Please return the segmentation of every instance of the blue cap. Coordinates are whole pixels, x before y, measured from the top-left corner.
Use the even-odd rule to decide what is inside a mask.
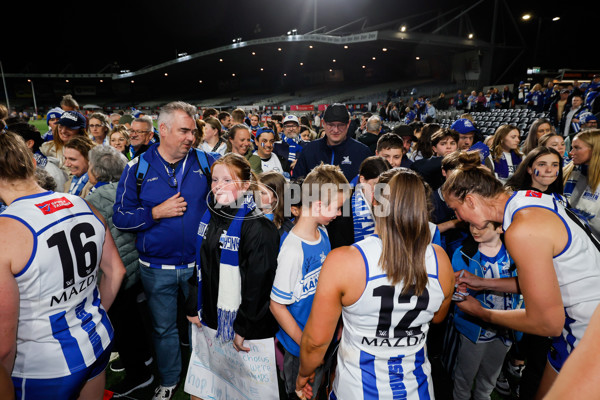
[[[525,83],[524,81],[520,81],[519,85],[521,85]]]
[[[47,114],[46,121],[48,125],[50,119],[60,118],[64,111],[60,108],[59,107],[55,107],[55,108],[50,109]]]
[[[597,119],[595,115],[590,112],[584,112],[586,113],[582,113],[579,117],[579,121],[580,125],[583,125],[591,121],[597,121]]]
[[[462,118],[457,120],[451,125],[451,129],[456,131],[460,134],[466,134],[470,132],[475,132],[476,130],[475,126],[473,124],[469,119],[466,118]]]
[[[58,122],[58,124],[66,127],[72,129],[86,129],[86,118],[80,113],[76,111],[65,111],[61,116]]]

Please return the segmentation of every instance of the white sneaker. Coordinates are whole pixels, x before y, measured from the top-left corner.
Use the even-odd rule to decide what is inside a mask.
[[[171,386],[165,386],[159,385],[156,389],[153,398],[153,400],[170,400],[172,397],[174,393],[176,386],[177,385]]]

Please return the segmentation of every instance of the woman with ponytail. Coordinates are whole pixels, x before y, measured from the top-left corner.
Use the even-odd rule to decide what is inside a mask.
[[[554,337],[552,347],[538,392],[539,399],[547,392],[565,360],[579,342],[596,307],[600,302],[600,245],[583,222],[572,212],[557,202],[553,196],[543,194],[536,190],[529,190],[510,193],[486,168],[482,167],[477,152],[466,152],[459,155],[459,166],[450,173],[442,188],[442,192],[448,206],[454,210],[459,218],[480,229],[492,222],[502,223],[506,248],[516,264],[517,277],[486,280],[477,277],[466,271],[456,280],[462,293],[468,288],[474,290],[491,290],[508,293],[522,293],[526,309],[512,310],[494,310],[483,308],[479,302],[470,296],[457,305],[461,310],[489,323],[532,334]]]
[[[309,381],[320,364],[334,334],[340,315],[343,317],[343,331],[338,353],[336,374],[330,398],[348,399],[393,398],[415,399],[433,395],[430,367],[424,348],[430,322],[442,322],[450,305],[454,281],[449,259],[440,246],[430,244],[431,236],[428,224],[427,192],[420,177],[413,171],[401,170],[383,187],[376,187],[374,196],[375,234],[350,246],[341,247],[329,253],[321,270],[311,313],[303,332],[300,353],[300,369],[295,388],[307,398],[312,398],[313,390]]]

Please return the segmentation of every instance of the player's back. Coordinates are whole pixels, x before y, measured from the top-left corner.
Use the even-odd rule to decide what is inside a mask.
[[[386,274],[378,264],[382,249],[381,240],[375,235],[354,244],[362,253],[365,264],[367,280],[365,290],[357,302],[343,309],[342,313],[344,325],[344,329],[338,353],[338,363],[333,395],[340,399],[363,399],[384,398],[415,399],[433,397],[430,366],[426,356],[425,344],[430,322],[444,300],[444,296],[438,277],[436,256],[432,246],[427,248],[425,261],[429,280],[425,290],[420,296],[414,295],[414,288],[410,288],[405,295],[401,293],[404,284],[391,285]]]
[[[34,238],[32,254],[26,266],[15,277],[19,289],[20,305],[17,338],[17,352],[12,375],[16,377],[37,378],[53,378],[65,376],[81,370],[92,364],[107,347],[112,339],[113,331],[105,311],[101,306],[97,284],[97,274],[105,236],[105,225],[96,217],[84,200],[76,196],[61,193],[46,192],[24,197],[15,200],[0,216],[18,220],[30,230]]]

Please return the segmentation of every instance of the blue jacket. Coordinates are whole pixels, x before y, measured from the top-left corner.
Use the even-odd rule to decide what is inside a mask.
[[[147,173],[142,183],[139,198],[137,192],[136,174],[139,157],[129,162],[123,172],[118,185],[114,207],[113,223],[120,230],[137,233],[136,247],[142,261],[152,264],[183,265],[195,262],[196,251],[196,235],[200,220],[207,208],[206,199],[210,185],[200,166],[194,149],[190,149],[187,158],[179,163],[178,169],[183,168],[183,172],[176,172],[178,187],[171,187],[169,183],[171,179],[167,173],[164,162],[157,153],[158,143],[150,147],[143,155],[149,164]],[[152,209],[177,193],[179,191],[187,203],[187,209],[182,217],[165,218],[155,221],[152,217]],[[207,153],[210,166],[216,160],[215,153]]]
[[[360,165],[365,158],[372,156],[368,147],[354,139],[348,138],[338,145],[330,146],[327,144],[326,137],[308,143],[300,154],[294,167],[292,176],[296,178],[305,176],[315,167],[321,163],[339,166],[348,181],[350,181],[358,175]]]
[[[465,270],[479,277],[484,277],[484,272],[481,263],[481,254],[478,249],[478,243],[469,235],[464,241],[462,246],[458,247],[452,258],[452,266],[455,271]],[[482,328],[485,328],[485,322],[463,312],[456,306],[454,322],[456,329],[462,334],[474,343],[476,343],[480,336]],[[483,307],[489,308],[484,301],[485,291],[478,292],[469,290],[470,294],[480,301]],[[520,295],[516,294],[512,294],[512,309],[520,308]],[[517,276],[516,268],[511,268],[510,273],[511,278]],[[521,335],[521,332],[516,332],[518,341]],[[501,251],[506,251],[503,245]],[[511,267],[514,266],[511,258]]]

